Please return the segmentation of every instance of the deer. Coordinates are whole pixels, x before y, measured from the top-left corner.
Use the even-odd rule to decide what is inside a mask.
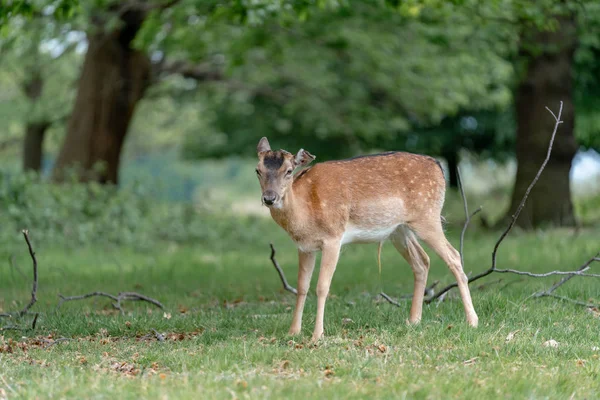
[[[474,309],[468,284],[468,279],[463,270],[460,254],[446,238],[443,228],[442,210],[445,198],[446,182],[441,164],[432,157],[405,152],[388,152],[351,158],[345,160],[327,161],[308,166],[316,157],[302,148],[295,155],[285,150],[272,150],[267,137],[262,137],[257,146],[258,162],[256,171],[262,192],[262,204],[268,207],[272,218],[293,240],[298,250],[298,275],[296,303],[289,332],[291,336],[301,334],[303,311],[316,261],[317,251],[322,253],[316,290],[317,310],[312,342],[316,342],[323,337],[325,304],[343,245],[354,243],[382,243],[389,239],[395,248],[411,267],[414,275],[414,288],[408,324],[417,324],[421,321],[424,296],[430,265],[429,257],[418,241],[423,241],[445,262],[457,281],[468,324],[473,327],[478,326],[478,317]]]

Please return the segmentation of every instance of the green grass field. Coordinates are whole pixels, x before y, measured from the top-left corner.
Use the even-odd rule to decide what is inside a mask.
[[[549,285],[557,279],[524,279],[509,275],[493,275],[472,285],[473,300],[481,321],[478,330],[466,327],[462,305],[455,293],[439,305],[425,306],[421,325],[407,326],[409,301],[396,308],[376,296],[381,289],[395,297],[412,291],[412,272],[389,243],[384,248],[382,277],[378,275],[375,245],[357,245],[344,248],[326,308],[325,337],[316,347],[309,344],[315,315],[315,274],[305,313],[302,337],[287,337],[294,297],[283,290],[269,259],[269,240],[276,244],[278,258],[292,284],[296,281],[296,253],[290,240],[268,220],[253,244],[219,243],[190,245],[158,244],[151,249],[138,251],[112,246],[65,248],[36,243],[35,232],[30,232],[39,259],[39,300],[32,310],[41,312],[35,331],[3,331],[0,341],[0,398],[92,398],[96,399],[183,398],[328,398],[461,398],[578,398],[595,398],[600,392],[600,313],[550,298],[530,299],[530,294]],[[574,233],[566,231],[511,235],[500,248],[499,267],[541,271],[576,268],[598,251],[599,229]],[[0,311],[19,310],[30,297],[31,264],[24,242],[21,247],[0,247],[0,260],[7,260],[13,253],[23,276],[6,262],[0,264]],[[97,290],[114,293],[135,290],[164,302],[164,312],[146,303],[125,303],[126,315],[119,315],[106,299],[99,298],[67,303],[57,312],[58,294],[75,295]],[[487,269],[497,234],[475,231],[468,233],[465,245],[466,273]],[[576,277],[556,293],[586,301],[600,300],[600,284],[597,279]],[[454,278],[433,253],[430,282],[438,278],[444,285]],[[447,229],[452,242],[458,247],[458,228],[451,226]],[[543,346],[548,339],[558,341],[558,347]],[[158,342],[152,329],[167,337]],[[480,283],[502,281],[479,289]]]

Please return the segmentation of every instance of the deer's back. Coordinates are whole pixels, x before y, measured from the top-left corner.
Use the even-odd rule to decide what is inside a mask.
[[[445,195],[445,180],[441,167],[437,161],[431,157],[403,152],[390,152],[336,161],[330,161],[317,164],[308,170],[301,172],[294,182],[294,191],[303,192],[312,209],[326,217],[330,215],[346,220],[355,225],[368,226],[377,226],[389,222],[408,222],[423,215],[434,214],[439,218]]]

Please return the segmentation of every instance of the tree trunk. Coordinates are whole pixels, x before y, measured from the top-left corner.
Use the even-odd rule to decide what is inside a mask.
[[[79,82],[75,105],[68,124],[67,133],[57,161],[53,176],[56,181],[62,181],[70,168],[81,181],[94,181],[102,183],[118,183],[118,173],[122,147],[136,106],[143,95],[150,75],[150,62],[145,54],[131,48],[131,44],[145,17],[145,12],[131,9],[120,16],[122,25],[117,30],[108,32],[102,30],[102,26],[95,26],[99,32],[88,35],[88,48]]]
[[[43,155],[43,142],[45,134],[50,124],[49,122],[31,122],[27,124],[23,146],[23,167],[24,171],[31,171],[40,172]]]
[[[458,188],[458,175],[457,171],[459,160],[458,153],[455,151],[451,151],[443,154],[443,156],[447,163],[448,169],[449,187],[454,188]]]
[[[31,171],[40,172],[43,154],[43,142],[45,134],[51,123],[43,118],[40,121],[29,120],[26,125],[23,143],[22,162],[24,171]],[[26,75],[21,87],[24,93],[30,101],[30,115],[35,115],[35,108],[42,94],[44,86],[44,80],[41,73],[40,66],[35,63],[25,68]],[[38,48],[33,45],[33,51],[37,54]],[[38,39],[33,43],[39,43]]]
[[[516,156],[518,165],[509,216],[516,210],[528,186],[534,178],[546,155],[555,120],[545,108],[547,106],[556,113],[561,100],[564,104],[562,118],[563,122],[558,129],[550,160],[536,185],[531,192],[526,204],[517,222],[520,227],[528,229],[544,225],[574,225],[575,219],[571,198],[569,177],[572,161],[577,149],[574,133],[573,74],[573,58],[576,45],[576,28],[574,19],[569,17],[560,17],[559,28],[554,32],[531,32],[522,36],[520,55],[526,62],[526,71],[517,88],[515,101],[517,124]]]

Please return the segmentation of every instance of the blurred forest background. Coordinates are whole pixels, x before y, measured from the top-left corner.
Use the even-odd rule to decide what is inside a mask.
[[[267,135],[274,146],[294,151],[303,146],[317,156],[317,161],[385,150],[399,150],[430,154],[445,162],[450,186],[457,186],[456,168],[460,163],[469,196],[491,200],[484,222],[492,225],[513,211],[544,158],[554,123],[545,106],[557,112],[560,101],[564,102],[563,118],[549,164],[534,190],[518,223],[523,228],[597,223],[600,211],[600,5],[597,1],[455,0],[360,1],[344,0],[158,0],[154,1],[68,0],[2,0],[0,16],[0,222],[16,230],[25,226],[49,234],[84,240],[101,234],[120,243],[139,241],[141,233],[191,239],[213,234],[206,224],[239,224],[219,217],[233,215],[251,219],[268,213],[260,207],[258,186],[253,175],[256,142]],[[461,219],[458,207],[453,219]]]

